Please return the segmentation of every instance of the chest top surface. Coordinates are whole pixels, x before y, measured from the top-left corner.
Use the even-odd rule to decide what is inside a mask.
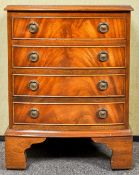
[[[81,6],[77,5],[21,5],[23,6],[15,5],[8,5],[5,9],[5,10],[10,11],[92,11],[96,12],[99,11],[97,12],[103,11],[101,12],[106,11],[118,11],[116,12],[125,11],[131,11],[134,9],[129,5],[113,5],[115,6],[109,5],[80,5]]]

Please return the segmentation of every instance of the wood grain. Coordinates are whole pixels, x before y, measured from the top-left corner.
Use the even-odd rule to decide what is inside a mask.
[[[125,47],[126,45],[126,38],[124,39],[120,38],[108,39],[110,38],[93,39],[86,40],[74,39],[67,38],[66,40],[59,40],[55,38],[51,39],[47,38],[39,39],[40,38],[31,39],[25,38],[21,38],[19,39],[15,39],[11,40],[13,46],[18,46],[16,47],[25,46],[30,46],[35,47],[33,46],[61,46],[93,46],[104,46],[104,47],[108,46],[112,46]],[[38,44],[39,41],[39,45]]]
[[[124,88],[125,81],[125,77],[124,75],[120,75],[92,76],[30,76],[32,75],[26,76],[18,75],[14,75],[14,95],[20,95],[41,96],[74,96],[78,97],[79,96],[83,97],[88,96],[96,97],[107,96],[121,96],[125,95],[125,86]],[[108,83],[108,87],[106,90],[102,91],[98,89],[98,84],[100,80],[104,80]],[[38,84],[38,89],[35,91],[30,90],[28,86],[31,80],[37,81],[39,85]]]
[[[132,137],[132,133],[130,128],[128,129],[114,129],[104,130],[106,129],[98,130],[75,130],[71,131],[67,130],[50,130],[48,131],[47,129],[41,130],[37,130],[36,128],[35,133],[33,130],[27,129],[13,129],[8,128],[6,131],[5,136],[14,137],[34,137],[40,138],[44,137],[46,138],[50,137],[53,138],[57,137],[68,138],[82,138],[89,137],[94,139],[95,138],[100,138],[123,137]],[[61,125],[60,127],[62,127]]]
[[[46,138],[35,138],[31,137],[33,138],[26,137],[28,138],[20,137],[10,137],[6,136],[5,139],[5,153],[6,161],[5,159],[6,164],[6,168],[9,169],[26,169],[26,156],[25,151],[29,148],[30,148],[32,144],[36,143],[40,143],[44,141],[45,141]]]
[[[82,131],[102,131],[117,130],[121,130],[121,131],[126,129],[128,128],[124,125],[126,124],[121,123],[117,123],[103,124],[97,125],[99,124],[89,125],[61,125],[63,124],[57,125],[52,125],[38,124],[36,123],[32,124],[28,124],[30,123],[26,124],[21,123],[19,124],[13,124],[12,127],[13,129],[18,130],[23,130],[27,131],[31,130],[36,132],[37,129],[40,133],[41,132],[44,130],[46,130],[46,131],[51,133],[52,134],[48,135],[51,136],[52,135],[56,137],[60,137],[62,136],[58,134],[58,132],[62,132],[63,130],[63,132],[68,131],[69,137],[71,133],[69,132],[77,131],[81,132],[82,135]],[[55,132],[54,133],[53,135],[51,132]]]
[[[131,167],[132,151],[132,134],[129,128],[129,77],[130,55],[130,16],[131,6],[9,6],[5,9],[8,11],[8,63],[9,95],[9,128],[6,132],[6,167],[9,169],[24,169],[26,166],[24,151],[32,144],[41,142],[48,137],[89,137],[98,143],[103,143],[113,150],[113,154],[111,160],[111,165],[113,169],[123,169]],[[38,62],[34,64],[30,63],[27,58],[27,54],[35,48],[40,56]],[[97,54],[102,49],[109,51],[109,58],[107,62],[100,63],[97,59]],[[108,108],[108,117],[102,120],[96,117],[96,111],[102,107]],[[98,24],[101,22],[107,22],[109,26],[109,31],[104,34],[98,32]],[[38,23],[39,31],[35,34],[31,34],[28,29],[28,24],[33,21]],[[40,112],[39,117],[33,120],[28,115],[29,109],[34,107],[39,109]],[[97,86],[98,80],[106,80],[108,83],[108,89],[104,91],[98,90]],[[39,88],[35,91],[31,91],[28,87],[29,81],[36,79],[39,83]]]
[[[132,145],[133,141],[132,136],[128,137],[117,137],[101,138],[92,138],[92,140],[98,143],[102,143],[107,145],[110,149],[112,149],[111,166],[112,169],[131,169],[132,165]]]
[[[126,22],[124,18],[91,18],[84,18],[86,17],[80,18],[69,18],[71,17],[67,18],[62,17],[58,18],[31,18],[27,18],[23,17],[25,18],[14,18],[13,23],[13,38],[51,38],[64,39],[71,38],[75,39],[77,38],[81,39],[102,38],[124,38],[126,37],[126,33],[125,26]],[[109,31],[106,33],[102,33],[98,32],[98,25],[104,22],[108,23],[109,27]],[[28,30],[28,27],[31,22],[34,22],[38,24],[38,28],[39,28],[37,33],[33,34]]]
[[[64,125],[73,124],[84,124],[82,125],[91,124],[100,124],[119,123],[123,123],[124,121],[124,104],[118,103],[120,104],[104,104],[106,103],[98,104],[48,104],[31,104],[23,103],[16,104],[15,102],[14,107],[14,123],[27,123],[48,124],[66,124]],[[99,118],[97,112],[102,109],[103,109],[107,110],[108,114],[106,118],[104,119]],[[30,110],[32,109],[37,109],[39,113],[39,117],[35,119],[30,116]]]
[[[68,69],[64,67],[59,69],[60,68],[45,68],[47,67],[41,68],[43,67],[39,68],[33,67],[31,69],[22,67],[20,67],[12,69],[12,74],[15,75],[23,75],[21,76],[28,75],[45,75],[52,76],[56,75],[63,76],[75,76],[75,75],[79,76],[83,75],[85,76],[89,75],[87,76],[97,75],[95,76],[101,75],[99,76],[108,75],[125,75],[126,73],[126,69],[124,68],[116,68],[118,67],[113,68],[109,68],[109,69],[104,67],[102,68],[88,68],[70,68],[72,69],[68,68]]]
[[[84,136],[84,137],[88,136],[91,137],[92,141],[94,141],[98,143],[102,143],[107,145],[112,150],[111,165],[112,169],[130,169],[132,166],[132,137],[128,131],[120,132],[122,131],[115,130],[115,132],[113,131],[108,133],[104,131],[100,132],[81,132],[75,131],[72,133],[71,131],[68,135],[68,132],[64,132],[63,134],[59,132],[57,133],[62,137],[66,137],[66,135],[71,138],[73,134],[74,137],[80,137]],[[30,147],[33,143],[38,143],[42,142],[46,139],[46,135],[48,135],[48,133],[42,132],[38,132],[38,138],[37,135],[37,131],[34,136],[34,131],[32,134],[28,132],[12,130],[7,130],[6,133],[5,144],[6,152],[5,150],[6,156],[6,168],[9,169],[25,169],[26,167],[26,163],[25,150]],[[54,131],[53,133],[49,133],[53,135],[54,135]]]
[[[54,67],[63,68],[80,68],[107,67],[124,67],[125,65],[125,48],[123,47],[30,47],[32,46],[26,47],[22,47],[18,46],[20,47],[13,47],[13,67],[49,67],[56,68]],[[99,60],[99,54],[104,51],[108,53],[108,60],[103,62]],[[29,54],[34,52],[37,53],[39,58],[37,62],[31,62],[29,58]]]
[[[13,91],[13,87],[12,84],[13,86],[12,79],[12,71],[11,67],[12,63],[12,49],[11,44],[12,46],[12,39],[11,41],[12,37],[12,26],[11,28],[12,24],[12,18],[11,13],[8,13],[7,16],[7,25],[8,29],[7,27],[8,33],[8,97],[9,113],[9,127],[12,127],[13,121],[11,114],[13,113],[12,103],[13,99],[13,95],[12,97],[11,92]]]
[[[122,11],[130,11],[134,9],[129,5],[88,5],[90,6],[84,5],[73,5],[75,6],[71,5],[66,6],[68,5],[36,5],[38,6],[34,5],[8,5],[5,9],[5,10],[10,11],[15,11],[13,12],[18,11],[16,12],[20,11],[21,12],[26,11],[33,11],[37,12],[39,11],[43,12],[44,10],[44,12],[51,11],[57,12],[58,11],[88,11],[94,12],[99,11],[107,12],[108,11],[113,11],[115,12],[120,11],[124,12]]]
[[[82,103],[80,104],[85,103],[113,103],[125,103],[125,98],[123,97],[124,98],[118,97],[115,98],[111,97],[107,98],[101,97],[97,98],[91,97],[93,98],[89,97],[83,97],[85,98],[79,97],[58,97],[60,98],[54,97],[43,97],[45,98],[39,97],[32,97],[32,98],[29,96],[14,96],[13,99],[13,103],[24,102],[22,103],[26,102],[39,103]]]

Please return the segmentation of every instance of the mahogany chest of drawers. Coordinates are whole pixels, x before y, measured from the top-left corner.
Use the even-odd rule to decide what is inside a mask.
[[[95,142],[106,144],[112,150],[111,165],[112,169],[126,169],[131,168],[132,160],[132,135],[129,126],[129,89],[130,43],[130,11],[133,10],[131,6],[9,6],[5,8],[8,12],[8,22],[9,76],[9,127],[5,133],[6,147],[6,167],[9,169],[22,169],[26,168],[25,150],[33,144],[42,142],[49,137],[89,137]]]

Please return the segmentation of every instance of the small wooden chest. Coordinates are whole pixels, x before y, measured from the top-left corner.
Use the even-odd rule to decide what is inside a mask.
[[[26,169],[25,150],[33,144],[42,142],[49,137],[90,137],[93,141],[106,144],[113,152],[111,160],[111,165],[112,169],[126,169],[131,168],[132,160],[132,135],[129,126],[129,82],[130,50],[130,11],[133,10],[131,6],[7,6],[8,16],[8,33],[9,63],[8,67],[9,71],[9,127],[5,133],[6,145],[6,167],[9,169]]]

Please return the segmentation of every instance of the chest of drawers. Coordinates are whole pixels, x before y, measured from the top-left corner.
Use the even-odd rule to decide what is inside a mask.
[[[50,137],[90,137],[94,142],[106,144],[112,150],[111,165],[112,169],[127,169],[131,167],[132,161],[132,135],[129,126],[129,82],[130,38],[130,11],[133,9],[129,6],[9,6],[5,9],[8,11],[8,34],[9,64],[8,68],[9,72],[9,127],[5,133],[6,147],[6,167],[9,169],[22,169],[26,168],[25,150],[35,143],[39,143]]]

